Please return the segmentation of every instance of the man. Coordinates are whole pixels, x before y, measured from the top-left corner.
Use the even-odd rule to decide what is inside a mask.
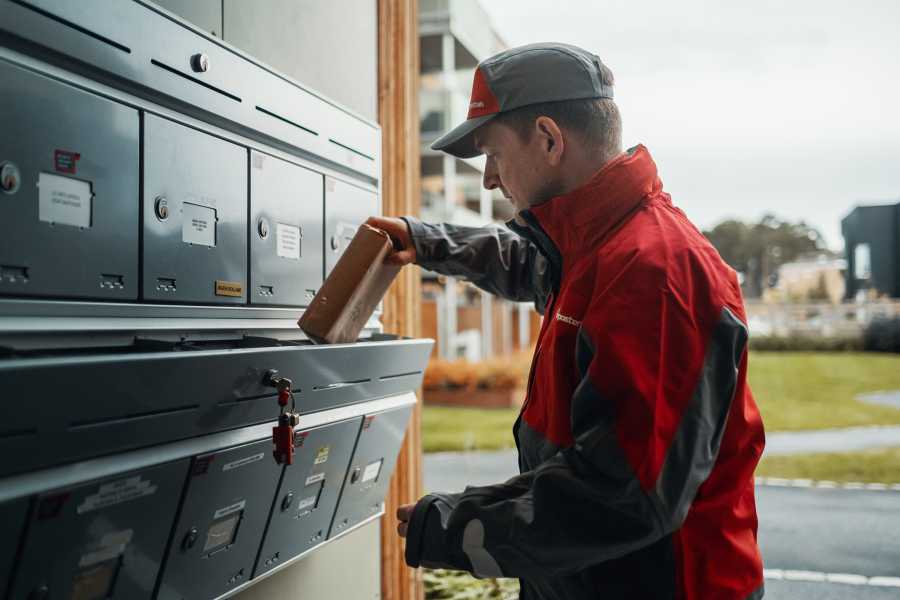
[[[755,599],[763,596],[762,564],[758,547],[753,473],[764,446],[763,425],[747,384],[747,330],[742,298],[736,275],[664,192],[654,162],[643,145],[621,152],[621,121],[612,97],[612,75],[599,58],[579,48],[558,44],[536,44],[508,50],[484,61],[476,68],[468,119],[432,146],[462,158],[486,154],[484,187],[501,190],[519,212],[508,227],[471,228],[426,224],[414,219],[371,218],[370,223],[388,230],[400,247],[390,259],[466,278],[487,291],[517,301],[532,301],[544,316],[522,412],[514,427],[521,474],[502,484],[468,488],[462,493],[435,493],[399,510],[399,534],[406,537],[406,560],[410,565],[468,570],[479,577],[519,577],[522,599]]]

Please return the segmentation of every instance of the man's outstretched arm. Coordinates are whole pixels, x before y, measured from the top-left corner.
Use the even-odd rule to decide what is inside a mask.
[[[398,264],[415,263],[425,268],[444,275],[462,278],[491,293],[513,301],[534,303],[539,312],[543,313],[551,286],[549,263],[530,242],[501,226],[467,227],[444,224],[428,224],[412,217],[397,218],[371,217],[366,223],[389,232],[398,248],[391,260]]]

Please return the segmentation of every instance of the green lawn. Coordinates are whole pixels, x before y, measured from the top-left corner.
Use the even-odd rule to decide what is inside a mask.
[[[424,570],[424,576],[425,596],[426,600],[513,600],[518,598],[519,587],[517,579],[476,579],[464,572],[445,570]]]
[[[846,482],[900,483],[900,447],[848,453],[830,453],[787,456],[764,456],[755,475],[793,479],[805,479]]]
[[[800,430],[884,424],[900,424],[900,410],[860,402],[854,399],[858,394],[875,391],[900,389],[900,355],[865,353],[803,353],[755,352],[750,355],[749,377],[752,390],[759,405],[767,431],[788,430]]]
[[[884,424],[900,424],[900,410],[862,403],[854,399],[856,395],[867,392],[900,389],[900,355],[861,353],[806,353],[752,352],[750,360],[750,384],[761,410],[767,431],[814,429]],[[518,411],[514,409],[471,409],[425,406],[423,413],[423,442],[425,451],[501,449],[514,446],[511,429]]]
[[[512,427],[518,415],[518,409],[492,409],[458,408],[425,405],[423,409],[422,423],[424,452],[472,450],[495,450],[516,447],[512,433]]]

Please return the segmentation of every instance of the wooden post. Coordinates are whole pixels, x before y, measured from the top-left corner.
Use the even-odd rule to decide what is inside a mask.
[[[420,166],[418,98],[419,84],[418,0],[378,0],[379,44],[378,68],[379,118],[382,130],[382,202],[384,215],[396,216],[418,214],[420,206],[419,170]],[[398,506],[416,501],[422,493],[422,457],[420,436],[421,408],[416,405],[397,463],[386,502],[386,516],[382,519],[381,546],[382,599],[387,600],[420,600],[424,595],[420,573],[407,567],[404,560],[404,545],[396,532],[396,510]],[[421,290],[420,275],[416,267],[405,267],[385,298],[383,321],[386,332],[412,337],[421,336]]]

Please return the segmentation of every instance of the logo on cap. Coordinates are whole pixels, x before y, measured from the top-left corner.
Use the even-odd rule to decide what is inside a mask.
[[[500,111],[499,103],[497,99],[490,89],[481,68],[476,68],[475,71],[467,119],[472,119],[489,114],[493,114]]]

